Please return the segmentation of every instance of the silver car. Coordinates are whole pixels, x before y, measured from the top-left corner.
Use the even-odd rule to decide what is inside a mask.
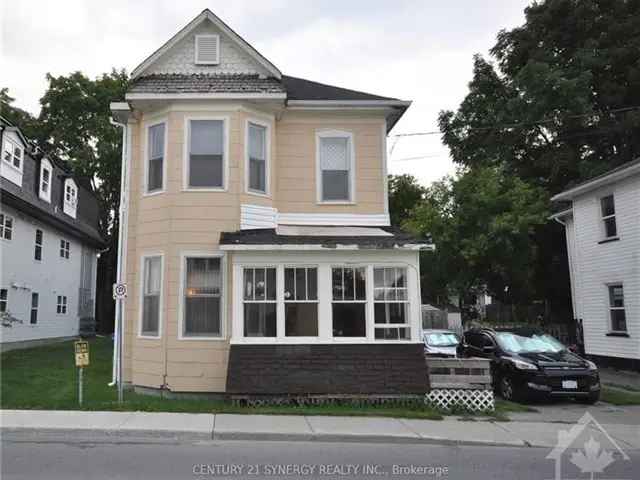
[[[428,356],[447,357],[456,357],[456,352],[460,339],[454,331],[442,329],[431,329],[427,330],[423,330],[424,354]]]

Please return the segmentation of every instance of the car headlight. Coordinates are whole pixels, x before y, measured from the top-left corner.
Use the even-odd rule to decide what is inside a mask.
[[[586,360],[586,362],[590,371],[594,371],[598,370],[598,369],[597,365],[593,362],[589,360]]]
[[[517,369],[522,370],[538,370],[538,367],[534,364],[520,360],[516,359],[509,359]]]

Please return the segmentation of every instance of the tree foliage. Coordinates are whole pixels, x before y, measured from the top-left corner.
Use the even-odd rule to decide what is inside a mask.
[[[10,96],[7,88],[0,88],[0,114],[13,125],[19,126],[26,137],[30,139],[36,139],[38,132],[38,128],[37,119],[28,112],[12,105],[15,99]]]
[[[536,226],[546,223],[548,199],[547,194],[539,187],[532,186],[513,176],[506,175],[497,167],[480,167],[471,172],[464,172],[456,179],[450,177],[433,184],[427,189],[424,201],[413,211],[413,215],[404,225],[419,235],[430,234],[436,246],[436,252],[424,258],[425,294],[432,299],[450,293],[465,294],[484,287],[494,296],[506,301],[529,301],[532,290],[532,265],[535,260],[535,249],[529,249]],[[447,285],[447,291],[432,280],[433,274]]]
[[[411,210],[419,204],[423,198],[425,193],[425,189],[417,180],[414,176],[406,174],[401,175],[389,175],[388,182],[389,211],[391,224],[395,226],[400,226],[410,216]]]

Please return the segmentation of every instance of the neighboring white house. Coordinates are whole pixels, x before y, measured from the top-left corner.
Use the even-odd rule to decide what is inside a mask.
[[[565,227],[569,261],[573,311],[576,318],[582,320],[586,353],[598,359],[626,368],[640,369],[640,159],[637,159],[552,197],[552,201],[571,201],[571,207],[552,216]]]
[[[19,130],[0,117],[0,144],[2,151],[0,162],[0,312],[3,316],[0,332],[0,349],[4,350],[26,346],[45,340],[66,338],[78,335],[80,318],[91,320],[95,315],[96,265],[97,252],[102,246],[102,240],[97,230],[97,202],[92,193],[66,171],[61,163],[52,160],[34,150]]]

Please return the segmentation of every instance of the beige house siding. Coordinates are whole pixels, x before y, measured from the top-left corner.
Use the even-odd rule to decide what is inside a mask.
[[[232,306],[231,258],[226,259],[225,305],[225,339],[215,340],[179,339],[179,316],[181,261],[185,253],[217,253],[220,232],[238,230],[240,226],[240,204],[271,206],[290,213],[384,213],[382,136],[384,120],[381,116],[340,116],[325,114],[306,115],[301,113],[286,113],[277,122],[272,114],[256,112],[253,108],[230,108],[205,110],[200,104],[196,111],[174,105],[157,114],[140,114],[138,123],[133,125],[126,269],[129,295],[125,303],[124,380],[135,385],[157,388],[164,386],[173,391],[195,391],[224,392],[226,381]],[[229,143],[227,191],[219,192],[184,191],[183,165],[185,117],[208,116],[228,116]],[[346,130],[353,133],[356,156],[356,205],[320,205],[316,203],[315,164],[315,134],[318,129]],[[248,195],[245,190],[245,128],[247,120],[254,119],[271,122],[270,196]],[[157,339],[139,338],[140,298],[141,279],[140,275],[141,255],[158,253],[164,254],[161,337]],[[146,128],[149,120],[167,120],[167,139],[165,191],[151,196],[143,196],[144,159]]]

